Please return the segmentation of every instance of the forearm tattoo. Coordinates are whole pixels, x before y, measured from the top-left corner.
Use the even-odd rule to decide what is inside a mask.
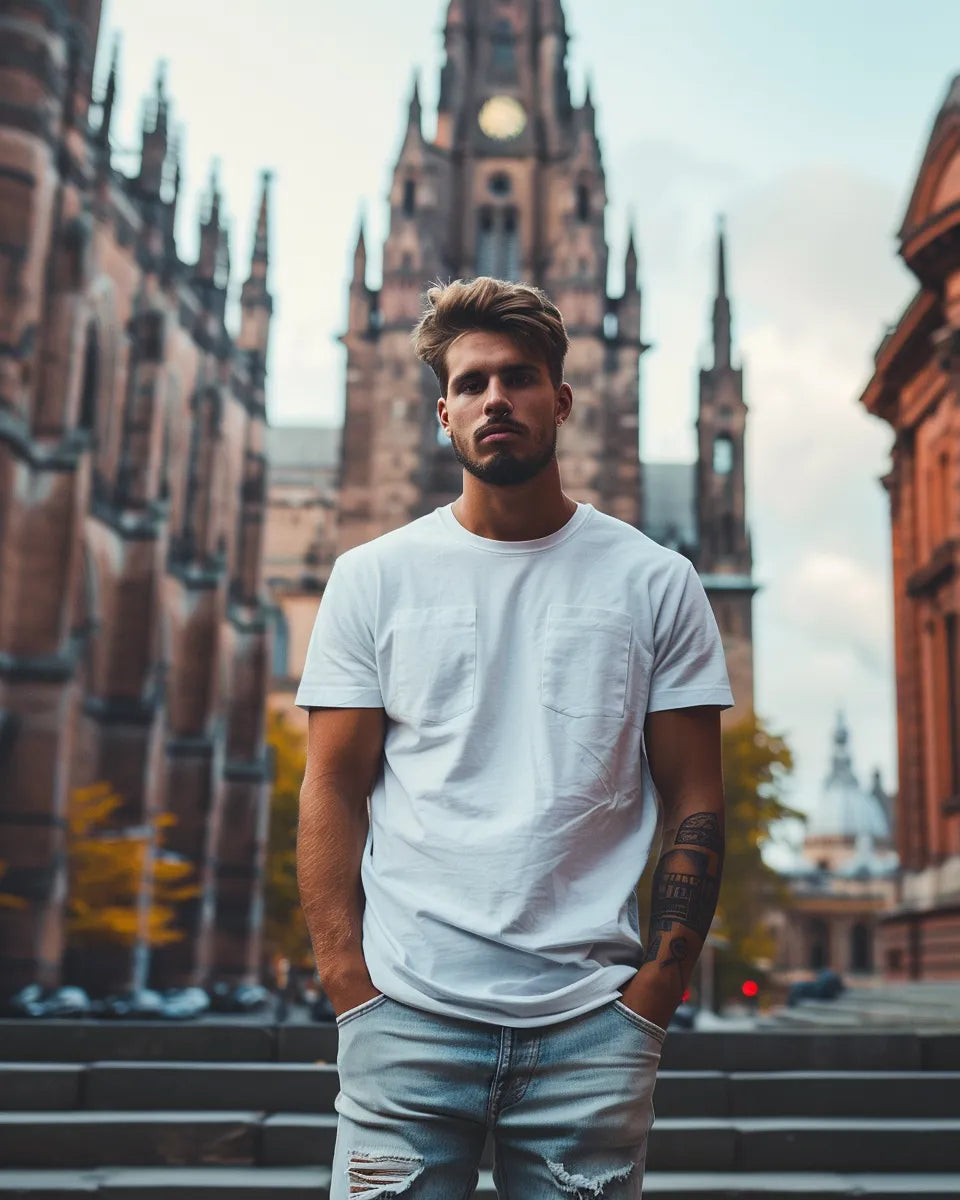
[[[713,812],[702,812],[686,817],[679,827],[672,847],[662,854],[654,874],[650,930],[644,963],[659,962],[661,969],[678,968],[683,986],[695,951],[694,941],[684,931],[692,931],[701,941],[706,940],[718,900],[724,845],[723,832],[719,816]]]

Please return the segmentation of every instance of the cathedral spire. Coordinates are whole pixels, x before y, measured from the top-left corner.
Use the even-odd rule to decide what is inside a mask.
[[[165,136],[167,132],[168,116],[168,103],[165,91],[165,63],[161,61],[158,65],[155,86],[155,95],[156,111],[153,130]]]
[[[169,107],[165,87],[165,64],[161,62],[158,67],[153,98],[145,107],[142,129],[142,147],[139,183],[141,190],[148,195],[155,197],[159,195],[163,179],[163,170],[168,150],[168,123]]]
[[[595,132],[596,126],[596,112],[593,100],[593,84],[592,77],[589,73],[586,80],[585,93],[582,109],[585,119],[585,123],[587,127],[591,132]]]
[[[628,240],[625,259],[624,291],[639,290],[638,279],[638,256],[635,242],[634,223],[631,215],[628,224]]]
[[[731,310],[727,294],[724,222],[722,216],[718,221],[717,244],[717,290],[713,312],[713,333],[714,367],[729,367],[731,363]]]
[[[419,90],[419,73],[417,70],[414,74],[412,94],[409,104],[408,117],[408,127],[415,127],[418,133],[421,131],[422,108]]]
[[[253,245],[251,267],[251,277],[265,278],[267,265],[269,260],[268,232],[269,200],[269,189],[273,174],[268,170],[264,170],[261,174],[261,193]]]
[[[261,188],[249,275],[241,290],[241,325],[238,347],[249,352],[252,377],[256,386],[262,390],[264,384],[266,357],[273,302],[267,287],[267,277],[269,258],[269,193],[272,175],[268,169],[261,172]]]
[[[119,55],[119,34],[113,42],[109,71],[104,96],[102,102],[101,120],[97,135],[97,142],[102,146],[109,145],[110,130],[116,96]]]
[[[366,270],[366,254],[364,224],[364,218],[361,213],[359,224],[357,240],[354,252],[352,283],[357,286],[365,286]]]
[[[221,196],[218,172],[218,162],[214,159],[210,175],[208,208],[205,218],[201,217],[200,232],[200,245],[196,268],[196,278],[200,281],[218,288],[225,286],[225,268],[229,269],[226,254],[226,241],[220,215]]]

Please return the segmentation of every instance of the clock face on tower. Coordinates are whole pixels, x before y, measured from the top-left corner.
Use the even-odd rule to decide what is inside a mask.
[[[486,101],[481,108],[478,117],[478,122],[481,130],[487,137],[497,141],[509,141],[519,136],[526,126],[527,116],[522,104],[513,97],[506,95],[495,95]]]

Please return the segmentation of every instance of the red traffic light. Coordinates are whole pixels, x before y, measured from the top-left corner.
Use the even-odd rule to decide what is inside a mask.
[[[742,986],[742,994],[748,998],[753,998],[757,996],[759,989],[758,984],[753,980],[747,979]]]

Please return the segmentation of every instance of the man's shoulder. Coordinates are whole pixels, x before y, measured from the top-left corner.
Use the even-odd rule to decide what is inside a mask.
[[[590,532],[596,543],[601,543],[622,557],[621,561],[625,569],[633,570],[638,568],[657,576],[673,579],[684,579],[692,567],[690,560],[683,555],[660,544],[635,527],[615,517],[597,510]]]
[[[435,543],[440,532],[437,514],[432,512],[340,553],[336,561],[342,569],[362,571],[400,561],[407,561],[410,555]]]

